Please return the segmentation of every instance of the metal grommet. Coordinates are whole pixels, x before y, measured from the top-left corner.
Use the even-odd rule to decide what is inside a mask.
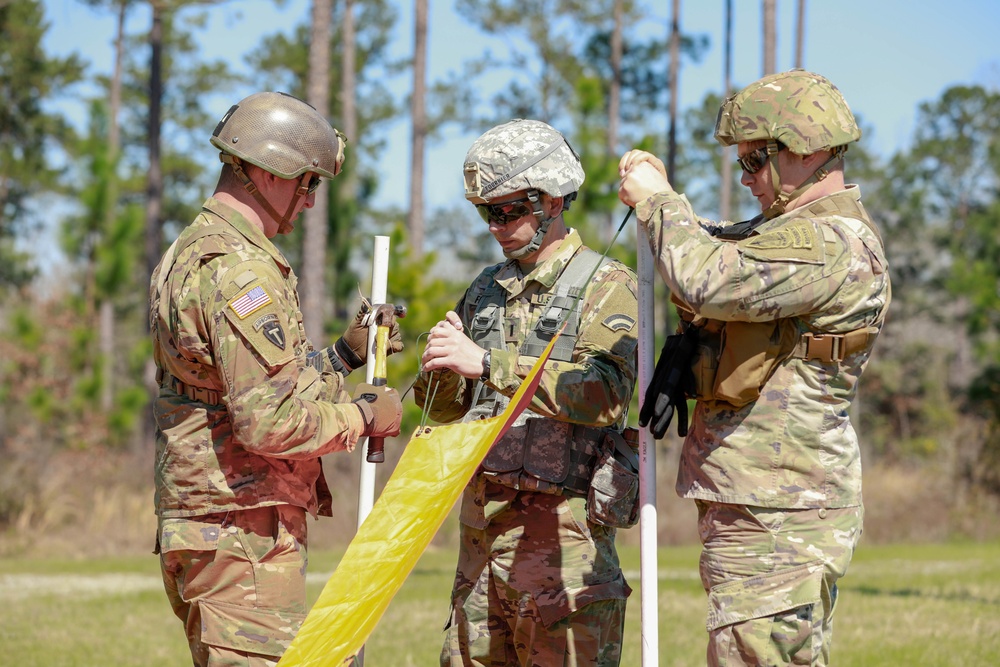
[[[239,139],[239,137],[233,137],[232,139],[232,143],[234,144],[238,143]]]
[[[819,518],[824,520],[827,516],[827,509],[823,508],[821,508],[818,513]]]

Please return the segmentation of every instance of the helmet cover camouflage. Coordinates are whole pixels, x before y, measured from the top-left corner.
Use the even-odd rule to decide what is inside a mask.
[[[723,146],[760,140],[777,140],[789,148],[794,154],[805,155],[846,145],[861,138],[861,131],[846,101],[838,89],[827,79],[817,74],[800,69],[765,76],[725,101],[720,109],[714,136]]]
[[[288,94],[276,92],[261,92],[248,96],[230,108],[218,124],[209,141],[220,150],[257,166],[281,178],[291,179],[311,171],[330,179],[339,173],[344,157],[344,137],[314,107]]]
[[[466,155],[464,169],[466,199],[476,204],[485,204],[496,198],[520,191],[534,189],[554,197],[565,197],[577,192],[584,180],[585,176],[580,159],[563,135],[542,121],[516,119],[490,129],[475,141]]]

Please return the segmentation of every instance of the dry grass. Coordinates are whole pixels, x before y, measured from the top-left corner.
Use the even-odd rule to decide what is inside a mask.
[[[861,549],[842,584],[836,624],[833,658],[837,667],[869,667],[873,665],[906,665],[910,667],[940,667],[1000,664],[1000,542],[974,544],[871,546]],[[161,588],[155,557],[60,560],[17,559],[0,561],[0,643],[4,648],[4,663],[24,667],[167,667],[190,663],[181,624],[173,617]],[[455,559],[453,549],[432,548],[422,557],[366,643],[366,666],[419,667],[437,664]],[[697,546],[662,548],[659,555],[658,608],[659,666],[682,667],[704,665],[706,600],[697,575]],[[635,588],[627,612],[623,667],[637,666],[641,660],[640,593],[636,575],[629,574]],[[313,552],[309,582],[309,594],[314,601],[338,560],[338,552]],[[634,573],[638,568],[638,551],[627,547],[621,552],[626,569]]]
[[[31,487],[19,497],[20,510],[0,534],[0,556],[44,557],[70,553],[91,556],[150,553],[154,542],[156,522],[152,504],[151,454],[141,457],[119,452],[64,452],[50,459]],[[874,465],[865,469],[865,544],[887,544],[897,542],[929,542],[956,539],[988,540],[1000,538],[1000,499],[959,489],[946,471],[930,464],[922,467],[889,467]],[[317,549],[341,549],[356,530],[360,455],[334,455],[325,459],[327,477],[334,496],[334,516],[310,523],[310,542]],[[658,450],[657,501],[660,545],[688,545],[697,543],[696,512],[693,502],[679,499],[673,491],[680,443],[672,442]],[[434,539],[432,547],[451,549],[457,541],[457,513],[453,511]],[[377,488],[381,488],[391,472],[399,451],[387,446],[388,462],[377,469]],[[619,532],[621,546],[638,546],[639,528]],[[0,495],[19,492],[0,481]]]

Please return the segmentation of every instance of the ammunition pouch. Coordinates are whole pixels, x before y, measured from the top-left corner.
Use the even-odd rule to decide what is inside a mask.
[[[638,460],[623,436],[612,429],[592,427],[541,418],[529,418],[521,425],[513,427],[494,444],[482,463],[482,472],[491,482],[515,489],[557,495],[564,495],[588,498],[588,519],[607,526],[619,521],[623,527],[633,525],[638,513]],[[630,440],[635,441],[638,432],[627,428]]]
[[[789,318],[770,322],[727,322],[721,332],[717,368],[712,388],[713,399],[741,407],[757,399],[761,390],[780,364],[788,357],[798,338],[798,332],[795,322]],[[697,381],[700,376],[696,371],[696,391],[704,391],[704,387],[698,388]]]
[[[636,452],[638,445],[638,430],[629,427],[623,434],[607,430],[606,446],[594,469],[587,498],[587,515],[591,522],[613,528],[630,528],[638,522],[639,514],[639,460]]]
[[[780,365],[790,358],[827,363],[839,363],[849,356],[867,349],[872,345],[879,332],[879,327],[868,327],[841,334],[815,334],[810,332],[800,333],[795,319],[790,318],[768,322],[714,322],[702,328],[692,366],[693,382],[693,399],[725,402],[739,408],[759,398],[762,389]]]
[[[586,496],[592,470],[603,448],[604,429],[540,418],[529,418],[521,425],[512,427],[494,445],[483,461],[482,468],[491,481],[511,488],[559,495],[565,493]]]

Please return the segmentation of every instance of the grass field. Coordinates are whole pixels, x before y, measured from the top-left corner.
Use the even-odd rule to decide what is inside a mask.
[[[862,546],[842,584],[832,662],[839,667],[884,665],[977,667],[1000,664],[1000,543]],[[49,560],[0,560],[0,663],[19,667],[175,667],[191,663],[179,620],[173,617],[162,591],[156,557],[69,561]],[[436,666],[455,559],[454,550],[441,549],[425,553],[366,645],[366,665],[373,667]],[[698,548],[694,547],[664,548],[659,553],[659,666],[703,666],[705,598],[697,573]],[[638,549],[624,548],[621,556],[635,591],[629,605],[623,666],[640,665]],[[314,600],[337,561],[337,553],[322,552],[311,554],[310,592]]]

